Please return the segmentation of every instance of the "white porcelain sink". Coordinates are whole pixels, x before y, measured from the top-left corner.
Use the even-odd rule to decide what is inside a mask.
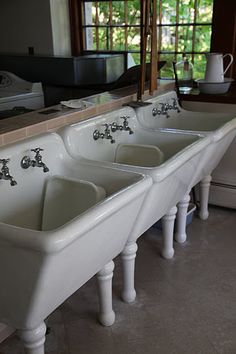
[[[201,162],[204,154],[204,149],[210,144],[210,137],[202,137],[200,134],[153,131],[141,127],[132,108],[127,107],[122,109],[96,117],[90,120],[62,128],[60,133],[65,143],[66,148],[71,155],[79,160],[99,166],[103,166],[142,173],[151,176],[153,180],[153,184],[142,206],[137,220],[129,238],[129,244],[136,242],[137,238],[141,235],[157,221],[170,212],[172,215],[175,209],[171,210],[185,195],[188,191],[194,178],[195,172]],[[128,131],[117,131],[111,134],[116,141],[111,144],[109,139],[102,139],[94,140],[93,135],[94,131],[103,132],[105,122],[109,124],[115,123],[122,124],[121,116],[129,116],[129,126],[134,133],[130,135]],[[166,258],[172,258],[174,253],[173,244],[173,230],[168,226],[167,231],[163,237],[163,244],[162,255]],[[153,166],[153,161],[144,157],[144,161],[137,163],[137,157],[146,156],[141,152],[141,148],[146,149],[147,146],[158,149],[162,155],[160,160],[157,166]],[[117,151],[121,146],[132,147],[133,152],[122,157],[126,164],[122,163],[117,163]],[[174,214],[170,219],[174,221]],[[137,148],[138,154],[135,153],[135,148]],[[131,164],[135,160],[136,165]]]
[[[204,148],[209,145],[211,139],[205,138],[198,134],[184,133],[163,132],[157,131],[153,132],[140,126],[133,109],[127,107],[117,111],[99,116],[87,121],[65,127],[60,131],[68,151],[76,159],[89,161],[93,164],[114,167],[118,169],[140,172],[151,176],[155,183],[152,188],[147,201],[147,206],[143,207],[134,231],[134,239],[145,231],[164,215],[173,206],[180,200],[188,189],[191,182],[194,176],[195,171],[202,157]],[[128,164],[115,163],[117,148],[122,144],[127,144],[157,147],[163,154],[162,162],[159,166],[145,167],[145,161],[141,167],[131,165],[132,161]],[[116,122],[121,123],[120,116],[129,116],[129,126],[135,133],[130,135],[127,131],[118,131],[111,133],[116,142],[112,144],[106,139],[93,140],[93,133],[97,128],[100,132],[104,129],[102,124]]]
[[[151,105],[138,109],[138,120],[134,110],[128,107],[96,117],[88,121],[79,123],[62,129],[60,133],[70,154],[79,160],[98,165],[114,167],[118,169],[141,172],[152,177],[153,184],[143,204],[122,256],[124,269],[123,299],[128,302],[135,300],[134,277],[134,261],[137,248],[136,241],[138,237],[158,220],[163,217],[164,246],[161,254],[166,258],[170,258],[174,255],[173,244],[173,224],[177,210],[175,206],[179,202],[179,213],[181,222],[177,228],[178,242],[184,242],[186,235],[184,228],[188,202],[188,194],[192,188],[202,177],[206,177],[203,184],[209,184],[207,178],[211,170],[218,162],[234,135],[234,127],[235,121],[231,122],[232,117],[226,116],[218,116],[217,120],[211,115],[211,121],[206,123],[205,116],[199,120],[197,131],[192,131],[196,128],[195,121],[199,115],[192,114],[191,123],[179,113],[175,112],[186,124],[186,129],[192,128],[188,132],[181,125],[181,129],[166,129],[160,128],[160,121],[147,114],[150,110]],[[155,167],[153,160],[145,157],[146,152],[141,151],[139,146],[135,151],[135,145],[157,147],[164,156],[160,157],[159,165]],[[110,130],[114,127],[122,124],[121,116],[129,116],[129,127],[134,133],[130,135],[129,131],[119,130],[110,133],[112,137],[104,135],[104,124],[109,124]],[[128,148],[122,159],[118,160],[125,163],[117,163],[117,152],[122,144]],[[131,154],[129,147],[130,143],[133,150]],[[94,141],[94,137],[102,137]],[[215,129],[213,135],[210,129]],[[165,116],[165,123],[169,120]],[[175,125],[179,124],[176,118]]]
[[[235,118],[235,114],[225,113],[196,112],[183,109],[177,104],[178,100],[175,91],[171,91],[148,100],[151,104],[144,107],[137,108],[136,111],[138,121],[143,127],[151,129],[178,130],[206,133],[212,132],[218,130],[217,134],[219,134],[221,130],[227,128],[224,126],[228,123],[231,126],[236,123],[231,121]],[[162,104],[166,104],[172,106],[165,114],[161,113],[161,108]],[[156,113],[153,114],[153,110],[157,109]],[[175,110],[173,107],[173,102],[175,102]]]
[[[235,114],[231,113],[223,113],[197,112],[185,110],[175,104],[175,109],[173,109],[173,103],[178,101],[177,100],[176,92],[172,91],[158,96],[149,100],[153,104],[136,109],[137,118],[140,124],[146,129],[153,131],[166,131],[179,132],[184,131],[195,132],[210,136],[212,142],[205,150],[205,152],[195,172],[194,178],[192,182],[192,187],[202,180],[201,193],[201,203],[199,215],[203,219],[207,219],[209,214],[207,204],[208,206],[208,197],[212,171],[216,168],[235,136],[236,132],[236,121]],[[160,113],[162,104],[172,105],[172,109],[167,110],[168,116],[165,114],[153,114],[153,108]]]
[[[1,284],[0,299],[0,320],[18,329],[26,349],[33,354],[44,353],[43,345],[45,338],[45,330],[44,319],[67,298],[97,272],[101,281],[100,292],[106,294],[106,283],[111,281],[113,266],[111,261],[124,248],[146,194],[152,183],[151,178],[126,171],[113,170],[76,161],[69,156],[59,135],[51,133],[26,140],[0,148],[0,158],[10,158],[9,167],[10,173],[18,183],[12,187],[8,180],[0,180],[0,193],[3,203],[0,213],[0,280]],[[43,148],[43,161],[50,170],[44,174],[42,168],[32,166],[27,169],[21,168],[21,159],[25,155],[35,156],[30,150],[36,147]],[[109,306],[104,309],[104,300],[101,300],[101,320],[110,324],[114,321],[114,314]]]
[[[164,231],[162,255],[166,258],[172,258],[174,253],[173,244],[173,226],[176,210],[175,206],[188,192],[194,178],[195,172],[200,164],[206,148],[210,143],[211,139],[197,134],[179,132],[171,132],[153,131],[143,128],[137,120],[135,112],[132,108],[126,107],[125,108],[93,118],[87,121],[63,128],[60,132],[69,153],[80,161],[85,161],[97,166],[104,166],[121,170],[134,171],[151,176],[153,180],[153,184],[146,197],[142,205],[139,215],[131,232],[126,246],[122,254],[124,269],[124,278],[123,299],[128,302],[135,300],[134,279],[134,260],[137,249],[136,240],[140,236],[157,221],[166,215],[164,223]],[[115,123],[119,125],[122,123],[121,116],[129,116],[129,126],[134,133],[129,135],[129,131],[119,130],[111,133],[115,142],[111,143],[111,139],[102,139],[94,140],[94,131],[102,132],[104,128],[104,123],[110,124]],[[137,155],[142,156],[146,155],[140,150],[140,146],[146,148],[147,144],[151,148],[156,147],[160,153],[159,156],[159,165],[153,167],[153,160],[150,168],[150,159],[137,163],[139,166],[132,165],[132,155],[137,160]],[[127,150],[127,156],[122,156],[124,162],[128,160],[128,164],[120,163],[115,162],[117,157],[117,150],[123,143],[128,148],[130,143],[134,152],[130,156],[130,149]],[[135,152],[135,146],[137,147],[138,153]]]

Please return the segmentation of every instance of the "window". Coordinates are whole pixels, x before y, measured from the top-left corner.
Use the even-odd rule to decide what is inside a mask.
[[[158,19],[157,23],[158,31],[158,47],[160,60],[167,60],[168,63],[162,71],[162,76],[172,76],[172,61],[181,59],[183,53],[189,54],[188,55],[194,63],[195,77],[200,76],[204,70],[206,62],[204,53],[211,51],[210,50],[213,7],[213,0],[157,0],[158,12]],[[83,52],[114,52],[131,53],[136,64],[140,64],[140,0],[117,0],[103,1],[77,0],[81,5],[81,26],[83,41],[82,47]]]
[[[170,62],[174,59],[180,61],[183,53],[188,54],[194,64],[195,76],[200,76],[204,71],[206,63],[204,53],[209,52],[210,50],[211,36],[213,5],[213,0],[158,0],[159,6],[159,17],[158,21],[159,33],[159,43],[160,59]],[[167,64],[166,70],[168,74],[169,69]]]
[[[138,64],[140,60],[140,1],[130,0],[124,1],[84,1],[84,18],[83,29],[85,37],[85,50],[126,52],[132,53],[135,61]]]

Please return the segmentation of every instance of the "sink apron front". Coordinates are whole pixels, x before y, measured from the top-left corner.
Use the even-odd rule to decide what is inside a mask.
[[[174,101],[178,102],[176,92],[172,91],[158,96],[149,100],[150,105],[136,109],[137,118],[140,124],[146,129],[153,131],[191,132],[205,135],[210,135],[211,139],[211,143],[205,149],[203,157],[196,170],[191,185],[192,187],[201,181],[200,188],[200,209],[199,214],[202,219],[206,219],[208,216],[208,198],[212,171],[216,168],[222,158],[236,135],[236,119],[234,113],[198,112],[190,111],[183,109],[177,104],[176,109],[170,109],[167,114],[162,114],[153,116],[153,108],[158,109],[163,104],[171,105]]]
[[[44,353],[43,346],[45,338],[45,330],[44,319],[66,299],[94,275],[103,269],[100,275],[103,279],[112,277],[113,266],[105,267],[110,264],[111,260],[123,250],[132,229],[145,196],[152,183],[151,178],[124,171],[117,171],[97,166],[92,166],[76,161],[69,156],[59,135],[52,133],[25,140],[0,149],[0,158],[10,158],[9,168],[17,183],[13,188],[7,180],[0,180],[0,194],[5,202],[0,212],[0,279],[1,283],[0,300],[0,321],[19,329],[26,348],[32,347],[31,354]],[[106,198],[96,204],[80,215],[51,231],[41,231],[40,226],[42,213],[43,193],[45,182],[49,177],[56,176],[88,181],[104,188],[106,192]],[[30,150],[39,146],[44,149],[42,158],[49,169],[49,173],[43,173],[42,169],[37,167],[31,167],[27,170],[21,169],[20,162],[23,156],[31,153]],[[37,351],[40,342],[41,351]]]
[[[137,239],[144,232],[163,216],[189,191],[191,183],[204,155],[204,151],[210,143],[210,137],[202,137],[200,134],[164,132],[157,131],[153,132],[140,126],[133,109],[127,107],[116,111],[96,117],[88,121],[65,127],[60,132],[66,147],[71,156],[81,161],[85,161],[97,166],[104,166],[121,170],[131,171],[141,173],[152,177],[153,181],[153,185],[149,191],[135,224],[134,228],[130,235],[131,240]],[[148,144],[158,146],[165,156],[163,163],[159,166],[155,167],[144,167],[121,164],[114,162],[117,145],[122,144]],[[120,124],[120,116],[129,116],[129,125],[135,134],[131,135],[124,131],[118,131],[111,135],[115,138],[115,143],[111,144],[107,139],[101,139],[96,141],[92,138],[94,130],[102,128],[103,124],[115,122]]]

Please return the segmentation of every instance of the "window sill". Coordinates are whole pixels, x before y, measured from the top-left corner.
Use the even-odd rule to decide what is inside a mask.
[[[204,94],[199,92],[199,89],[195,88],[193,88],[191,92],[188,94],[180,94],[180,99],[184,101],[192,101],[211,102],[229,104],[236,104],[236,83],[234,82],[233,82],[228,92],[224,94],[217,94],[219,95],[211,94]]]

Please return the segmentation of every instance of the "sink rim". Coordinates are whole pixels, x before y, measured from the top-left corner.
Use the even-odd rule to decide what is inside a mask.
[[[106,197],[106,198],[90,208],[84,213],[74,218],[63,225],[53,230],[46,231],[34,230],[16,226],[2,222],[0,222],[0,232],[1,234],[0,243],[14,244],[24,248],[33,249],[37,251],[42,251],[46,253],[52,253],[60,251],[85,234],[100,223],[104,221],[115,212],[130,202],[130,198],[132,195],[132,200],[144,193],[148,191],[152,184],[151,176],[142,175],[140,179],[124,189],[122,189],[111,196]],[[141,181],[143,185],[139,185]]]
[[[69,137],[71,132],[80,126],[84,129],[87,129],[83,127],[90,123],[93,126],[95,122],[101,118],[101,116],[97,116],[92,119],[92,121],[88,122],[87,121],[69,125],[63,128],[60,133],[63,139],[66,148],[70,155],[76,160],[85,162],[91,165],[112,168],[134,172],[139,173],[146,175],[150,175],[155,182],[160,182],[174,172],[177,168],[181,167],[184,163],[190,159],[199,152],[211,144],[212,140],[210,135],[201,134],[201,132],[177,131],[163,131],[157,130],[157,133],[170,135],[171,134],[177,134],[185,136],[192,136],[198,138],[189,144],[165,161],[160,165],[155,167],[148,167],[128,165],[110,161],[92,159],[85,157],[81,154],[75,154],[70,147],[71,141]],[[144,130],[148,131],[149,133],[152,132],[152,129],[140,127]],[[179,162],[179,157],[181,162]],[[134,143],[137,144],[137,141]]]
[[[236,114],[235,116],[231,113],[224,112],[220,113],[213,112],[193,111],[187,110],[179,106],[180,111],[185,115],[194,114],[205,114],[213,119],[215,115],[219,117],[223,116],[231,118],[229,121],[222,123],[222,125],[212,130],[205,130],[199,129],[197,130],[166,127],[150,128],[144,125],[138,114],[137,115],[137,119],[142,127],[149,130],[154,131],[181,132],[197,133],[203,135],[210,135],[213,142],[219,141],[221,139],[232,130],[233,125],[236,130]],[[162,98],[164,99],[172,94],[178,100],[176,92],[173,90],[169,91],[161,94],[155,97],[148,99],[147,102],[155,103]],[[134,108],[136,112],[141,110],[145,110],[145,107]],[[183,117],[186,118],[188,117]]]
[[[70,220],[61,226],[53,230],[43,231],[17,226],[0,221],[0,244],[7,245],[30,249],[46,253],[58,252],[69,245],[101,223],[106,221],[114,213],[120,210],[123,206],[127,205],[148,191],[153,183],[151,177],[134,171],[123,171],[126,176],[130,173],[129,184],[122,187],[94,205],[83,213]],[[79,170],[85,166],[92,166],[83,161],[79,161],[70,156],[65,148],[64,142],[58,133],[43,133],[34,137],[26,139],[4,146],[0,148],[0,156],[11,156],[18,155],[16,151],[21,149],[23,154],[26,145],[30,147],[41,138],[52,136],[61,143],[66,157],[66,161],[62,160],[66,167],[71,166],[73,170],[78,171],[78,180],[81,179]],[[51,174],[50,177],[58,176],[71,179],[70,171],[67,175],[63,169],[63,173],[56,172]],[[93,166],[95,170],[99,167],[98,172],[112,170],[104,166]],[[2,188],[17,188],[8,186],[8,181],[2,181]]]

